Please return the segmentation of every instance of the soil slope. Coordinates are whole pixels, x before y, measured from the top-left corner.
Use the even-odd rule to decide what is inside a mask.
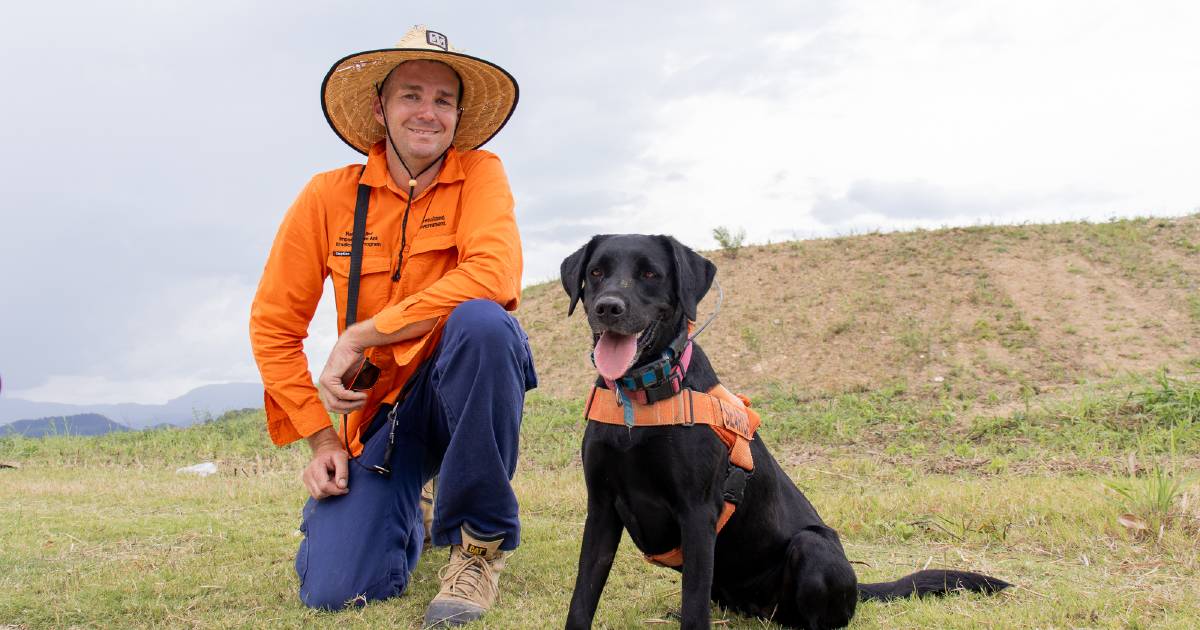
[[[1091,380],[1162,368],[1195,372],[1200,360],[1200,214],[1177,219],[1140,219],[1099,223],[977,227],[867,235],[746,247],[736,255],[722,251],[705,253],[716,265],[725,300],[718,317],[700,339],[726,385],[752,395],[779,389],[804,398],[898,386],[916,395],[946,395],[993,404]],[[584,316],[566,317],[567,298],[557,281],[527,288],[518,316],[531,338],[543,391],[555,396],[582,396],[594,372],[588,360],[590,337]],[[713,289],[700,307],[702,321],[714,310],[717,291]]]

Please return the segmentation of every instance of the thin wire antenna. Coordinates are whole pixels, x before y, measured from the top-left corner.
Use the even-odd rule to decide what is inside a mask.
[[[698,337],[716,317],[719,313],[723,300],[723,290],[719,281],[714,276],[714,282],[718,290],[718,300],[713,313],[696,332],[689,337],[689,341],[691,341]]]

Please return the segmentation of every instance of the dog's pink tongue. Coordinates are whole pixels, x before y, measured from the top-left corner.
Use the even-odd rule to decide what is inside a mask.
[[[614,380],[622,376],[631,366],[636,356],[636,335],[624,335],[612,332],[603,332],[595,347],[593,355],[598,372],[605,379]]]

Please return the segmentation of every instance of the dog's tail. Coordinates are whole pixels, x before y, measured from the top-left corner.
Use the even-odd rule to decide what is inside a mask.
[[[858,585],[859,597],[861,601],[875,600],[882,601],[909,597],[915,594],[919,597],[931,595],[939,596],[958,591],[976,592],[986,594],[994,594],[1012,585],[1000,579],[972,572],[949,570],[923,570],[890,582]]]

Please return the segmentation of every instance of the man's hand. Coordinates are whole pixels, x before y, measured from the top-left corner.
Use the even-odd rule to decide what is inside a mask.
[[[330,426],[307,438],[313,454],[311,461],[302,473],[302,480],[313,498],[319,500],[332,496],[349,493],[348,482],[348,454],[342,445],[333,429]]]
[[[389,334],[378,333],[371,319],[360,322],[346,329],[337,341],[317,382],[318,393],[325,408],[334,413],[347,414],[366,405],[367,393],[348,390],[341,382],[342,375],[362,358],[366,348],[390,344],[424,335],[433,329],[437,320],[429,319],[407,325],[397,332]],[[316,500],[348,493],[348,465],[349,455],[331,426],[309,436],[308,441],[313,453],[312,459],[302,474],[302,479],[311,496]]]
[[[346,329],[338,339],[317,382],[318,393],[325,408],[334,413],[345,414],[364,406],[367,398],[366,392],[355,392],[344,387],[341,381],[342,375],[362,358],[367,348],[391,344],[425,335],[433,329],[437,318],[412,323],[391,334],[380,333],[375,328],[373,319],[359,322]]]
[[[364,357],[365,346],[356,342],[352,333],[355,328],[351,327],[337,341],[317,382],[318,393],[325,408],[334,413],[345,414],[364,406],[367,398],[367,393],[353,391],[344,387],[341,381],[342,375]]]

